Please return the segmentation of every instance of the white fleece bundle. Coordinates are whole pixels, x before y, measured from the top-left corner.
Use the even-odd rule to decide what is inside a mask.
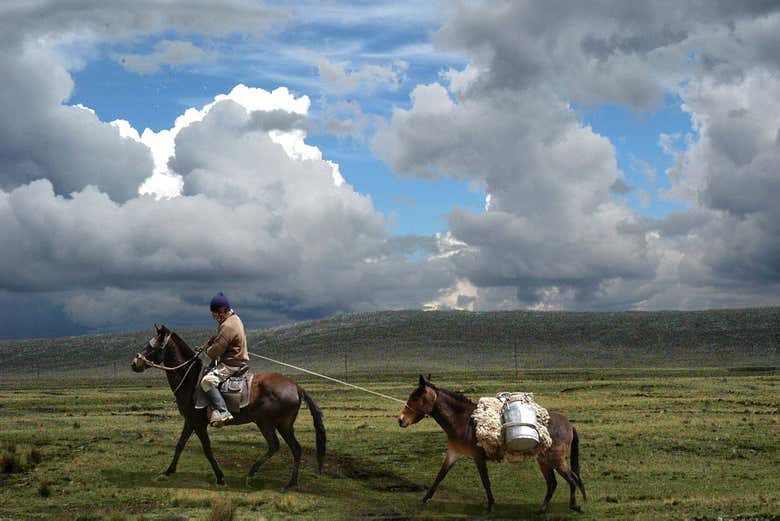
[[[491,397],[484,397],[479,400],[477,407],[471,416],[475,424],[477,440],[477,445],[483,448],[488,459],[492,461],[505,461],[515,463],[536,458],[539,453],[546,452],[553,444],[547,428],[549,417],[548,411],[535,402],[533,393],[514,393],[510,395],[506,393],[499,393],[502,399]],[[519,453],[505,451],[504,439],[502,427],[502,410],[507,399],[526,403],[535,408],[537,420],[537,428],[539,435],[539,443],[536,448],[530,451]]]

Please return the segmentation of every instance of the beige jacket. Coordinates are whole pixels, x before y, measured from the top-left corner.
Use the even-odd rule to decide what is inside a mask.
[[[243,324],[238,316],[232,312],[218,327],[216,336],[206,352],[209,357],[220,362],[233,367],[240,367],[247,364],[249,360],[246,335]]]

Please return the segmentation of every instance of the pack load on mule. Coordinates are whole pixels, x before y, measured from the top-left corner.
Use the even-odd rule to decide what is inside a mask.
[[[580,477],[579,438],[576,430],[562,413],[538,407],[531,393],[501,394],[505,399],[493,398],[484,398],[476,404],[462,394],[438,387],[420,375],[417,387],[411,392],[398,417],[399,426],[404,428],[417,423],[427,417],[432,418],[447,435],[447,451],[439,473],[423,498],[423,502],[429,501],[444,478],[455,463],[464,456],[473,460],[479,473],[487,498],[487,512],[491,511],[494,503],[486,461],[508,461],[514,463],[532,458],[536,460],[547,484],[547,492],[539,511],[546,512],[557,485],[556,472],[569,483],[569,509],[581,511],[575,496],[577,489],[586,500],[585,487]],[[508,428],[521,426],[529,427],[530,421],[524,421],[531,416],[526,414],[524,404],[534,408],[536,418],[534,423],[540,441],[532,449],[524,452],[507,452],[505,446],[503,412],[505,405],[504,400],[509,404],[507,417]],[[529,434],[513,432],[510,435],[511,446],[532,444],[523,439]],[[571,466],[564,460],[569,452]],[[521,420],[516,420],[519,410]]]
[[[516,463],[536,458],[539,454],[547,451],[553,444],[548,430],[549,412],[536,402],[533,393],[519,392],[514,393],[502,392],[493,397],[484,397],[479,400],[476,408],[470,417],[474,420],[477,441],[477,445],[484,449],[487,459],[491,461],[504,461]]]

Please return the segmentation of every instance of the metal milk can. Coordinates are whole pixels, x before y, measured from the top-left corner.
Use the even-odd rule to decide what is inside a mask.
[[[504,407],[502,414],[504,437],[506,450],[509,452],[527,452],[536,448],[539,443],[539,434],[537,428],[537,420],[535,408],[528,404],[523,402],[518,398],[513,398],[510,394]]]

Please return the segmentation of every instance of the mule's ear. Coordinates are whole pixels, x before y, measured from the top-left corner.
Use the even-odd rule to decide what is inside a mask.
[[[422,388],[426,386],[426,382],[422,374],[419,375],[419,380],[418,384],[420,388]]]

